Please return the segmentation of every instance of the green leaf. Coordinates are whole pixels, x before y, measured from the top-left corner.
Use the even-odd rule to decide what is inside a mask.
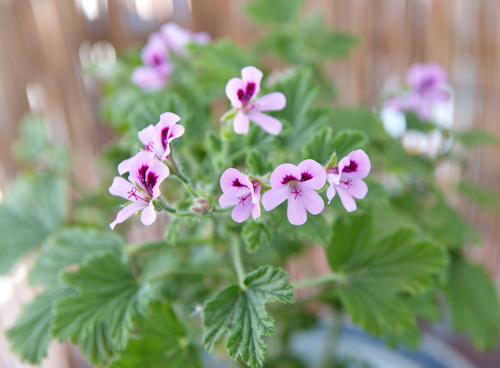
[[[368,138],[365,132],[357,130],[342,130],[337,133],[333,139],[332,146],[339,160],[346,156],[351,152],[355,150],[364,148],[368,142]]]
[[[498,208],[500,204],[500,191],[483,188],[480,187],[476,184],[464,181],[461,181],[458,185],[458,190],[469,199],[473,201],[479,205],[484,208],[489,208],[494,210]]]
[[[254,222],[247,222],[244,226],[242,232],[243,239],[245,243],[247,251],[250,253],[254,253],[262,247],[267,246],[270,244],[273,235],[272,230],[269,226],[264,223],[258,222],[252,221]]]
[[[40,245],[48,236],[57,230],[63,220],[66,209],[66,185],[64,181],[50,174],[36,176],[21,176],[11,183],[10,190],[5,193],[5,199],[0,205],[0,262],[0,273],[6,273],[18,259],[33,248]]]
[[[333,270],[345,276],[345,282],[338,285],[338,293],[354,322],[362,326],[368,331],[377,335],[384,334],[399,334],[414,327],[414,316],[398,294],[402,292],[420,293],[432,287],[435,283],[435,276],[442,273],[447,261],[445,249],[440,244],[419,238],[415,230],[408,228],[403,228],[379,242],[373,242],[373,223],[370,212],[359,216],[346,217],[340,220],[334,225],[334,236],[331,245],[327,249],[327,258]]]
[[[325,164],[329,160],[332,155],[334,151],[333,140],[333,130],[329,126],[324,126],[314,134],[306,144],[302,147],[303,157],[315,160],[321,164]]]
[[[29,277],[31,284],[41,284],[47,287],[54,287],[58,282],[58,275],[61,270],[73,264],[80,265],[87,255],[97,252],[108,252],[114,249],[120,249],[124,242],[119,234],[109,231],[102,231],[88,228],[72,227],[63,230],[51,237],[44,243],[35,263],[30,272]]]
[[[170,306],[164,303],[153,303],[147,316],[139,321],[139,334],[129,340],[126,350],[120,354],[120,358],[112,363],[110,368],[136,368],[140,367],[155,368],[203,368],[204,366],[200,358],[199,352],[196,346],[189,342],[185,329]]]
[[[266,266],[248,274],[244,281],[245,289],[237,285],[229,286],[221,291],[205,304],[204,311],[204,345],[207,352],[212,352],[215,344],[223,334],[228,333],[227,348],[230,356],[234,359],[241,357],[242,361],[253,368],[260,367],[264,364],[264,355],[268,348],[260,335],[273,335],[275,331],[274,322],[265,309],[265,304],[270,302],[279,301],[283,303],[293,302],[294,298],[292,286],[285,282],[289,277],[284,270]]]
[[[466,331],[470,333],[474,345],[477,349],[484,350],[494,348],[499,341],[500,333],[500,307],[497,293],[491,278],[480,265],[473,264],[461,259],[453,259],[450,265],[450,273],[448,278],[449,282],[444,287],[444,291],[451,313],[451,320],[454,329],[458,331]]]
[[[116,353],[116,348],[113,344],[110,338],[108,325],[104,322],[98,322],[90,332],[78,335],[74,343],[80,348],[81,352],[86,359],[94,365],[101,366],[106,365]]]
[[[7,336],[11,344],[11,349],[19,355],[22,359],[34,364],[40,364],[42,358],[47,357],[47,349],[51,339],[50,332],[50,328],[53,317],[52,307],[57,300],[64,295],[67,290],[63,288],[54,288],[39,295],[30,303],[24,306],[22,313],[12,328],[7,331]]]
[[[252,173],[256,175],[265,175],[273,170],[272,164],[268,160],[268,159],[261,150],[251,149],[248,153],[246,159],[246,163]]]
[[[247,12],[255,21],[263,23],[282,23],[290,21],[295,15],[297,11],[303,4],[305,0],[275,0],[271,1],[265,0],[252,0],[246,4],[245,9]]]
[[[417,130],[423,132],[427,132],[432,131],[437,129],[438,127],[437,125],[430,121],[421,120],[416,113],[411,111],[406,111],[405,114],[406,122],[406,126],[407,130]]]
[[[77,293],[60,300],[55,307],[56,315],[53,323],[52,334],[61,341],[68,337],[72,342],[81,346],[94,336],[98,325],[102,322],[108,330],[110,342],[115,349],[124,349],[128,340],[128,336],[133,327],[132,319],[142,314],[151,295],[148,292],[148,285],[140,285],[120,258],[119,254],[112,253],[108,254],[98,254],[87,260],[76,273],[65,273],[62,278],[65,283],[77,289]]]
[[[498,145],[499,140],[497,136],[490,132],[484,130],[478,129],[472,129],[464,132],[456,133],[455,135],[465,147],[473,147],[477,145],[484,144],[494,146]]]

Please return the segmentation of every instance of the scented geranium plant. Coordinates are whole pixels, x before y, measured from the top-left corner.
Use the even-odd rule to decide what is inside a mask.
[[[433,173],[440,162],[456,158],[450,149],[434,157],[407,152],[398,137],[391,137],[372,108],[335,106],[333,89],[322,69],[326,59],[346,56],[356,40],[350,35],[324,28],[318,13],[300,19],[296,13],[301,2],[253,0],[246,7],[253,19],[267,27],[261,38],[244,50],[226,39],[214,40],[170,24],[152,35],[145,46],[120,57],[115,71],[103,85],[103,114],[118,135],[102,155],[103,189],[97,192],[83,191],[69,206],[69,165],[60,162],[61,155],[47,140],[40,120],[26,121],[23,138],[16,146],[17,155],[33,173],[18,178],[0,206],[0,271],[5,272],[28,251],[37,247],[35,261],[29,272],[29,282],[43,290],[24,310],[7,334],[13,350],[24,360],[40,364],[52,339],[72,342],[92,365],[120,368],[251,366],[255,367],[313,367],[289,345],[296,333],[309,329],[326,319],[349,322],[391,343],[417,348],[422,334],[420,321],[431,324],[446,316],[455,330],[468,332],[478,350],[494,347],[500,333],[499,305],[488,273],[468,259],[463,247],[477,241],[477,234],[449,204]],[[291,277],[287,271],[297,257],[308,260],[310,270],[325,259],[329,268],[318,269],[314,278]],[[430,82],[408,84],[431,99],[442,94],[432,92],[442,80],[440,74]],[[456,132],[447,130],[465,144],[492,140],[483,132]],[[334,347],[326,344],[323,365],[331,367],[338,363]],[[322,246],[322,259],[311,258],[309,250]],[[417,105],[397,105],[394,101],[387,103],[399,112]],[[173,44],[167,35],[174,33],[178,42]],[[415,119],[428,118],[417,113]],[[136,240],[139,234],[148,240]]]

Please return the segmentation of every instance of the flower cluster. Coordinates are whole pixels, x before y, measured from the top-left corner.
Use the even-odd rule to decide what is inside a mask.
[[[150,35],[147,43],[141,52],[141,59],[144,65],[136,67],[131,76],[132,83],[146,91],[151,91],[163,89],[168,82],[173,69],[172,63],[170,61],[170,53],[181,55],[185,54],[186,45],[190,43],[205,44],[210,41],[210,36],[205,32],[194,33],[187,29],[181,27],[175,23],[170,22],[164,25],[160,28],[159,32],[155,32]]]
[[[328,204],[338,191],[343,206],[350,212],[356,209],[354,198],[361,199],[366,196],[368,188],[362,179],[369,175],[371,164],[367,154],[360,149],[352,152],[341,160],[338,166],[325,169],[322,165],[311,159],[304,160],[298,166],[288,163],[279,165],[272,173],[270,177],[270,183],[271,189],[262,194],[262,203],[266,211],[272,210],[285,201],[288,200],[287,217],[292,225],[303,225],[307,220],[307,212],[315,215],[321,213],[324,208],[324,201],[318,193],[328,181],[329,185],[327,192]],[[218,201],[222,208],[236,205],[232,213],[233,220],[237,222],[245,221],[250,215],[255,219],[260,216],[260,193],[264,185],[261,180],[251,178],[230,167],[221,177],[220,182],[223,194]]]
[[[116,219],[110,226],[113,230],[115,225],[124,221],[135,213],[140,213],[142,224],[149,226],[157,219],[153,201],[159,197],[161,193],[159,187],[163,180],[168,177],[170,172],[165,162],[169,160],[170,150],[170,142],[184,133],[184,127],[176,124],[180,119],[178,115],[168,112],[160,115],[160,120],[155,126],[150,125],[139,132],[138,135],[145,148],[135,156],[122,162],[117,168],[120,175],[129,172],[128,181],[121,176],[115,177],[109,191],[113,195],[122,197],[129,201],[122,210],[118,212]]]

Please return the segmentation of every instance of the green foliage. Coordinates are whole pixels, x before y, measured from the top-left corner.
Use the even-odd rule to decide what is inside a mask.
[[[41,251],[34,265],[30,271],[30,284],[41,284],[48,288],[56,286],[58,282],[58,276],[60,272],[70,265],[80,265],[87,256],[99,252],[108,252],[111,250],[119,250],[123,244],[123,239],[117,234],[110,231],[102,231],[77,227],[73,227],[62,230],[51,237],[43,244]]]
[[[498,137],[487,131],[479,129],[474,129],[466,131],[457,133],[455,135],[462,144],[467,147],[473,147],[478,145],[483,144],[494,146],[498,145],[499,140]]]
[[[268,336],[275,333],[274,322],[265,309],[265,304],[276,301],[283,303],[293,302],[293,288],[285,282],[289,278],[285,271],[268,266],[264,266],[246,276],[243,288],[237,285],[232,285],[222,290],[206,303],[204,309],[204,345],[207,352],[212,352],[217,341],[223,334],[228,333],[227,348],[230,356],[234,359],[241,357],[242,361],[253,368],[260,367],[264,364],[264,355],[268,348],[260,335]]]
[[[331,244],[327,249],[327,257],[332,269],[345,276],[345,281],[338,285],[338,294],[354,322],[360,325],[368,331],[377,335],[402,333],[414,327],[414,315],[400,297],[401,292],[421,293],[435,286],[435,276],[442,273],[447,261],[445,250],[440,244],[420,238],[414,229],[403,228],[380,242],[373,242],[373,224],[370,212],[365,214],[341,219],[334,226],[334,236]]]
[[[22,359],[34,364],[40,364],[42,358],[47,356],[47,349],[51,339],[50,332],[50,328],[53,318],[52,308],[56,300],[65,294],[67,290],[64,288],[53,288],[37,296],[31,303],[24,306],[23,311],[13,327],[6,333],[11,345],[11,349],[19,355]]]
[[[276,0],[271,2],[266,0],[252,0],[246,4],[245,8],[248,14],[256,21],[264,23],[270,22],[271,23],[284,23],[292,20],[297,11],[303,4],[305,0]]]
[[[342,130],[337,133],[333,139],[332,146],[339,160],[346,156],[351,152],[358,149],[363,149],[368,142],[368,137],[364,132],[357,130]]]
[[[450,267],[448,282],[443,288],[451,313],[451,321],[454,329],[458,331],[465,331],[469,332],[473,343],[476,348],[482,350],[491,349],[495,347],[499,341],[500,331],[500,308],[498,296],[493,283],[488,275],[481,266],[474,264],[462,259],[453,258]]]
[[[147,316],[141,319],[138,324],[139,333],[129,340],[126,350],[120,354],[119,360],[114,361],[109,368],[136,368],[140,367],[157,368],[169,367],[170,368],[203,368],[204,366],[199,355],[198,348],[190,342],[185,328],[179,320],[173,310],[168,304],[156,302],[152,304]]]
[[[64,273],[63,280],[68,286],[76,288],[76,293],[58,301],[55,307],[56,315],[53,322],[52,333],[60,341],[68,337],[76,345],[85,346],[90,342],[95,343],[106,340],[101,334],[107,334],[114,349],[125,349],[129,335],[133,327],[132,320],[143,313],[151,296],[148,290],[148,285],[140,285],[120,259],[120,255],[115,253],[97,254],[86,261],[76,273]],[[97,327],[101,323],[105,324],[101,326],[108,331],[99,331]],[[96,364],[102,364],[102,362],[92,362]],[[93,356],[87,356],[90,360]]]
[[[253,149],[248,152],[246,159],[246,164],[251,172],[256,175],[264,175],[274,170],[271,163],[261,150]]]
[[[251,253],[255,252],[264,246],[268,246],[271,242],[273,233],[271,228],[266,224],[262,222],[258,222],[252,221],[253,222],[248,222],[244,225],[242,233],[243,239],[245,243],[247,251]]]
[[[22,176],[13,181],[10,188],[5,194],[5,200],[0,203],[0,273],[7,273],[17,260],[33,248],[40,245],[47,237],[58,229],[62,222],[66,211],[66,185],[65,181],[52,174],[45,174],[41,175],[28,175]]]

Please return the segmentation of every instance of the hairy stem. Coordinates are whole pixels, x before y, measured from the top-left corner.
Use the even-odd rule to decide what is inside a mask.
[[[233,263],[235,268],[238,279],[239,285],[244,291],[247,287],[244,283],[245,277],[245,273],[241,257],[241,249],[240,245],[239,240],[236,236],[232,236],[230,244],[231,244],[231,251]]]
[[[290,283],[296,289],[301,289],[310,287],[319,286],[330,283],[341,283],[345,281],[345,276],[341,274],[334,273],[330,273],[330,274],[297,281]]]

